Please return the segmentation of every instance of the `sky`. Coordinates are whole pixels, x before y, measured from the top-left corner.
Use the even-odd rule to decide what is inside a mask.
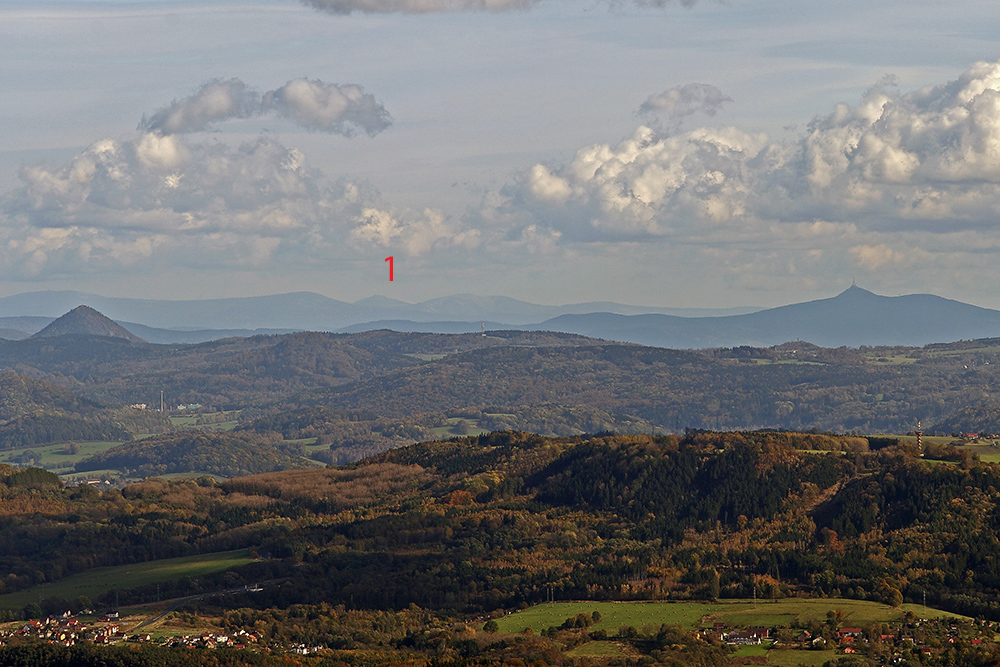
[[[885,295],[926,292],[1000,309],[1000,9],[1000,5],[977,0],[791,3],[774,0],[274,0],[0,2],[0,295],[47,289],[74,289],[112,296],[189,299],[311,291],[350,301],[378,294],[413,302],[458,293],[501,295],[550,305],[602,300],[670,307],[774,306],[835,295],[853,283]]]

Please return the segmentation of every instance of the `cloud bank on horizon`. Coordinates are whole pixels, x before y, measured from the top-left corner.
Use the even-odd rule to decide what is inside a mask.
[[[381,14],[397,13],[406,14],[419,14],[461,12],[502,12],[528,10],[544,0],[302,0],[303,4],[331,14],[345,15],[354,13]],[[637,7],[663,7],[673,4],[672,0],[631,0]],[[696,4],[697,0],[679,0],[680,5],[690,7]],[[610,6],[626,4],[625,0],[610,0]]]
[[[187,136],[226,121],[274,112],[310,130],[344,134],[380,132],[389,123],[384,108],[359,88],[298,79],[260,96],[237,79],[209,82],[191,96],[165,106],[142,122],[139,136],[99,140],[63,166],[28,166],[21,171],[23,186],[4,197],[0,265],[6,276],[74,275],[160,261],[176,266],[262,266],[280,260],[319,264],[348,260],[360,251],[384,251],[440,263],[456,257],[489,257],[492,265],[512,264],[528,254],[550,256],[637,247],[653,248],[665,258],[698,253],[738,280],[765,265],[780,273],[796,262],[829,263],[872,269],[954,261],[956,256],[999,252],[1000,179],[1000,62],[979,62],[952,81],[907,92],[898,91],[890,78],[880,81],[853,104],[842,103],[811,121],[795,139],[784,141],[732,127],[658,130],[643,124],[618,144],[600,143],[580,148],[568,163],[530,165],[459,215],[449,215],[430,202],[421,211],[396,210],[361,181],[331,179],[309,166],[303,152],[267,137],[237,145],[191,140]],[[649,96],[637,111],[675,124],[698,113],[714,116],[729,99],[722,91],[705,84],[690,84]]]

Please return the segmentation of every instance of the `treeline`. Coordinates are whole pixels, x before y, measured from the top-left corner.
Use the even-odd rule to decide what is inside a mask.
[[[396,448],[422,441],[434,440],[436,433],[465,436],[474,428],[492,431],[521,430],[547,435],[567,435],[600,432],[637,433],[653,433],[658,427],[650,422],[634,417],[611,413],[584,405],[547,405],[538,406],[463,408],[442,413],[420,413],[398,418],[386,418],[365,410],[349,411],[323,406],[307,407],[259,417],[238,426],[236,431],[254,431],[259,433],[280,432],[283,438],[290,440],[316,438],[315,443],[326,447],[311,453],[309,457],[321,463],[343,465]]]
[[[1000,405],[995,402],[967,407],[959,411],[942,421],[935,423],[934,430],[942,434],[957,435],[969,433],[1000,434]]]
[[[587,405],[572,405],[545,404],[535,406],[487,407],[482,410],[465,410],[468,416],[476,419],[479,427],[490,431],[519,430],[553,436],[564,436],[585,433],[611,432],[622,433],[652,433],[664,430],[660,426],[642,418],[620,413],[611,412]]]
[[[224,649],[212,651],[186,651],[146,645],[120,646],[102,646],[91,644],[82,644],[70,647],[48,644],[27,642],[22,644],[0,646],[0,663],[12,667],[240,667],[278,667],[315,664],[312,660],[292,655],[272,656],[262,653]]]

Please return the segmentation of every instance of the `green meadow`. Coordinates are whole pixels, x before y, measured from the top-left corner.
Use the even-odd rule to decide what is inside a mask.
[[[34,453],[36,458],[36,465],[43,466],[57,473],[71,471],[76,463],[87,457],[123,443],[115,441],[106,442],[76,442],[76,453],[70,453],[70,447],[68,443],[37,445],[4,452],[0,459],[0,463],[10,463],[27,451]]]
[[[824,621],[828,611],[843,611],[845,623],[861,625],[900,620],[906,611],[911,611],[920,618],[965,618],[958,615],[918,605],[905,604],[898,608],[874,602],[843,599],[790,599],[764,601],[738,600],[718,602],[555,602],[542,604],[496,619],[500,633],[519,633],[530,627],[536,632],[561,624],[568,618],[584,613],[600,612],[601,620],[590,629],[603,629],[613,635],[622,626],[642,627],[679,624],[690,630],[717,621],[731,627],[764,626],[768,627],[807,623],[812,620]]]
[[[567,656],[572,658],[583,657],[599,657],[603,658],[612,657],[623,657],[626,655],[619,646],[615,642],[607,641],[591,641],[583,644],[566,653]]]
[[[834,650],[821,650],[817,651],[807,650],[770,650],[767,655],[767,664],[777,667],[822,667],[827,661],[836,660],[837,656]]]
[[[0,595],[0,609],[18,610],[31,602],[36,602],[41,598],[59,597],[73,600],[82,595],[93,599],[115,588],[123,589],[176,580],[186,576],[194,577],[222,571],[253,562],[246,549],[161,560],[120,566],[97,568],[50,583],[33,587],[5,595]]]

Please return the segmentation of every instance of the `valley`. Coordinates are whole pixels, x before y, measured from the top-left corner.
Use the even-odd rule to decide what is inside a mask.
[[[0,632],[11,632],[1,660],[116,660],[123,649],[152,665],[169,663],[179,646],[232,653],[233,664],[268,664],[269,655],[305,664],[510,664],[663,663],[741,667],[745,664],[824,664],[857,650],[870,659],[936,664],[943,660],[991,659],[1000,612],[996,517],[1000,516],[1000,394],[1000,343],[991,339],[912,347],[823,348],[800,341],[771,346],[679,350],[621,344],[554,332],[284,334],[168,346],[119,337],[99,312],[73,311],[71,332],[0,343],[0,521],[6,540],[0,547]],[[21,624],[68,611],[91,623],[87,610],[122,613],[118,637],[108,647],[63,641],[65,653],[44,658]],[[778,638],[765,647],[734,645],[726,636],[763,624]],[[854,645],[842,638],[854,622],[868,634]],[[898,639],[874,641],[872,628]],[[253,636],[250,643],[220,638]]]

